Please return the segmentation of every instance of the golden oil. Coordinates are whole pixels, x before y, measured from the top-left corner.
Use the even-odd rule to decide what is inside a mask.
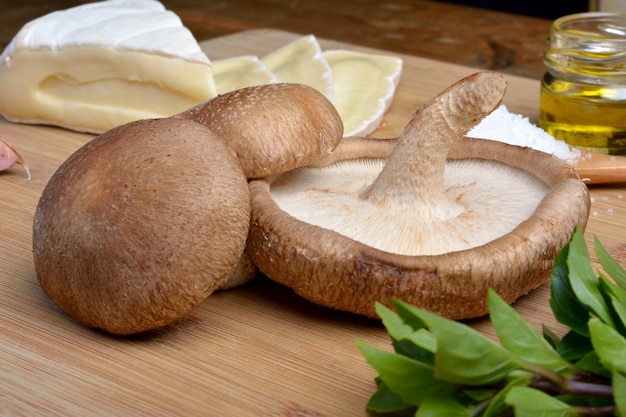
[[[574,146],[598,152],[614,154],[626,154],[626,14],[610,13],[582,13],[557,19],[552,25],[550,39],[550,47],[546,53],[544,61],[547,69],[541,84],[539,125],[551,135]]]

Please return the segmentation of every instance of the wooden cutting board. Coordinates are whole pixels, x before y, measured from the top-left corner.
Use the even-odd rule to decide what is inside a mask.
[[[113,337],[79,326],[44,296],[37,282],[33,268],[31,248],[31,221],[40,193],[59,164],[92,136],[55,128],[12,124],[0,119],[0,136],[16,147],[28,161],[33,177],[28,182],[19,167],[0,174],[0,414],[11,416],[313,416],[366,416],[365,404],[374,390],[375,373],[366,363],[353,342],[358,339],[389,350],[389,340],[379,322],[311,305],[284,288],[262,278],[236,290],[215,293],[181,323],[148,334],[126,338]],[[376,136],[386,137],[398,134],[414,109],[451,83],[476,70],[404,55],[404,70],[395,100]],[[626,208],[624,184],[591,187],[592,211],[586,234],[589,243],[595,234],[620,262],[626,265]],[[272,30],[254,30],[204,42],[204,48],[212,59],[243,54],[263,55],[299,36]],[[539,84],[534,80],[508,76],[509,88],[505,101],[510,110],[536,119]],[[548,287],[544,286],[515,303],[517,310],[539,330],[543,322],[559,333],[563,328],[555,323],[548,306]],[[470,324],[493,337],[487,320],[472,320]],[[361,48],[330,41],[321,41],[324,48]]]

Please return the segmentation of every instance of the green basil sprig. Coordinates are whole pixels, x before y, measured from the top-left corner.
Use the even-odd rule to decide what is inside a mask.
[[[393,352],[376,348],[359,341],[357,345],[369,364],[378,372],[377,389],[368,402],[367,409],[382,413],[413,409],[416,417],[516,416],[521,417],[626,416],[626,272],[596,239],[594,249],[603,271],[594,272],[582,231],[577,227],[569,243],[564,247],[555,261],[551,281],[550,306],[557,320],[570,329],[561,339],[545,327],[541,335],[491,289],[488,294],[489,315],[499,342],[495,342],[463,323],[447,319],[398,300],[393,300],[395,312],[379,303],[375,308],[391,338]]]

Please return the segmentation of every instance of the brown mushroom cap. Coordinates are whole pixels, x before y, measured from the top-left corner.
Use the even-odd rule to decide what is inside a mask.
[[[314,163],[321,157],[330,153],[342,139],[343,125],[337,110],[325,96],[314,88],[305,85],[289,83],[279,83],[244,88],[221,95],[173,117],[191,119],[208,127],[223,138],[235,151],[248,178],[260,178],[284,172],[294,168]]]
[[[402,255],[379,250],[333,231],[298,220],[281,209],[272,198],[270,190],[272,180],[255,180],[250,183],[252,202],[252,221],[246,251],[256,266],[271,279],[289,287],[311,302],[336,309],[375,317],[375,300],[390,306],[390,298],[395,297],[453,319],[477,317],[487,313],[486,292],[491,287],[510,303],[545,282],[550,276],[554,260],[560,250],[567,242],[576,225],[586,226],[590,202],[587,188],[568,164],[546,154],[497,142],[469,138],[453,149],[450,158],[501,162],[537,176],[550,190],[528,219],[503,236],[478,247],[434,255]]]
[[[44,190],[36,210],[33,229],[34,260],[38,279],[47,296],[81,323],[116,334],[131,334],[155,328],[173,322],[191,311],[216,289],[238,261],[244,248],[249,222],[249,191],[246,178],[232,150],[204,126],[185,119],[154,119],[129,123],[102,134],[74,153],[55,173]]]
[[[588,191],[572,167],[565,162],[547,154],[498,142],[476,139],[448,140],[443,157],[436,144],[420,144],[425,149],[435,149],[436,155],[427,154],[425,159],[442,160],[429,167],[420,166],[421,159],[407,158],[407,138],[401,138],[394,142],[355,138],[341,143],[335,152],[347,161],[328,158],[331,167],[303,168],[271,179],[255,180],[250,183],[252,212],[251,227],[246,251],[255,265],[270,278],[289,287],[312,302],[329,307],[374,317],[376,300],[390,307],[390,298],[395,297],[453,319],[477,317],[487,313],[486,299],[487,289],[492,288],[510,303],[545,282],[549,278],[554,260],[571,235],[576,225],[585,226],[590,204]],[[381,174],[371,181],[364,179],[360,191],[351,191],[353,197],[380,206],[393,206],[398,198],[402,210],[393,212],[400,218],[413,211],[442,223],[450,219],[454,221],[469,214],[456,206],[465,205],[464,198],[448,198],[454,195],[442,186],[446,179],[446,173],[459,164],[491,164],[529,179],[538,196],[530,212],[497,237],[463,248],[430,254],[401,254],[374,247],[324,226],[301,220],[291,211],[282,210],[273,195],[272,187],[282,187],[294,178],[305,178],[316,171],[339,170],[338,166],[353,163],[353,154],[367,159],[369,148],[371,153],[364,165],[380,164],[389,167],[391,158],[406,158],[398,167],[412,166],[423,170],[421,178],[408,168],[409,178],[400,179],[396,174],[387,175],[387,183],[380,187]],[[442,123],[456,135],[463,134],[461,126],[467,126],[469,119],[450,123],[453,118],[444,116]],[[330,186],[313,183],[310,193],[346,195]],[[405,131],[420,135],[419,139],[432,135],[410,122]],[[435,107],[447,102],[452,88],[435,99]],[[427,112],[429,123],[440,116],[431,108]],[[413,182],[410,186],[401,190],[393,182]],[[495,96],[484,109],[487,113],[498,100]],[[436,206],[446,208],[433,214],[429,208]],[[383,223],[377,230],[383,234],[388,231]],[[317,210],[305,201],[308,212]],[[372,189],[376,190],[377,198],[371,199]],[[434,183],[436,192],[427,192]],[[363,218],[362,228],[370,227]],[[428,233],[439,233],[436,227]],[[479,220],[476,231],[482,228]]]
[[[315,163],[321,158],[328,157],[342,139],[343,123],[333,104],[319,91],[306,85],[290,83],[277,83],[244,88],[226,93],[172,117],[194,120],[217,132],[228,145],[234,149],[247,177],[252,179],[278,174],[299,167]],[[243,285],[256,277],[257,271],[245,254],[219,289],[230,289]]]

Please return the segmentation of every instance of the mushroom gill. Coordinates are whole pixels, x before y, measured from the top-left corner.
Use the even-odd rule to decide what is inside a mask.
[[[334,153],[315,167],[301,168],[271,179],[250,182],[252,215],[247,251],[253,263],[270,278],[289,287],[312,302],[334,308],[374,317],[374,303],[378,301],[389,306],[391,298],[395,297],[454,319],[475,317],[487,313],[486,294],[491,287],[510,303],[549,279],[553,261],[577,225],[585,226],[589,210],[588,190],[568,164],[547,154],[494,141],[463,138],[465,133],[500,104],[507,83],[496,73],[477,73],[456,83],[417,110],[399,138],[392,141],[354,138],[342,141]]]
[[[340,162],[324,168],[303,168],[282,176],[271,185],[271,195],[281,210],[303,222],[325,228],[380,250],[405,255],[436,255],[448,252],[469,249],[489,242],[511,231],[530,216],[549,190],[547,185],[528,173],[501,163],[474,159],[450,161],[446,166],[443,182],[441,204],[408,207],[375,204],[360,197],[364,189],[369,189],[384,165],[384,160]]]

